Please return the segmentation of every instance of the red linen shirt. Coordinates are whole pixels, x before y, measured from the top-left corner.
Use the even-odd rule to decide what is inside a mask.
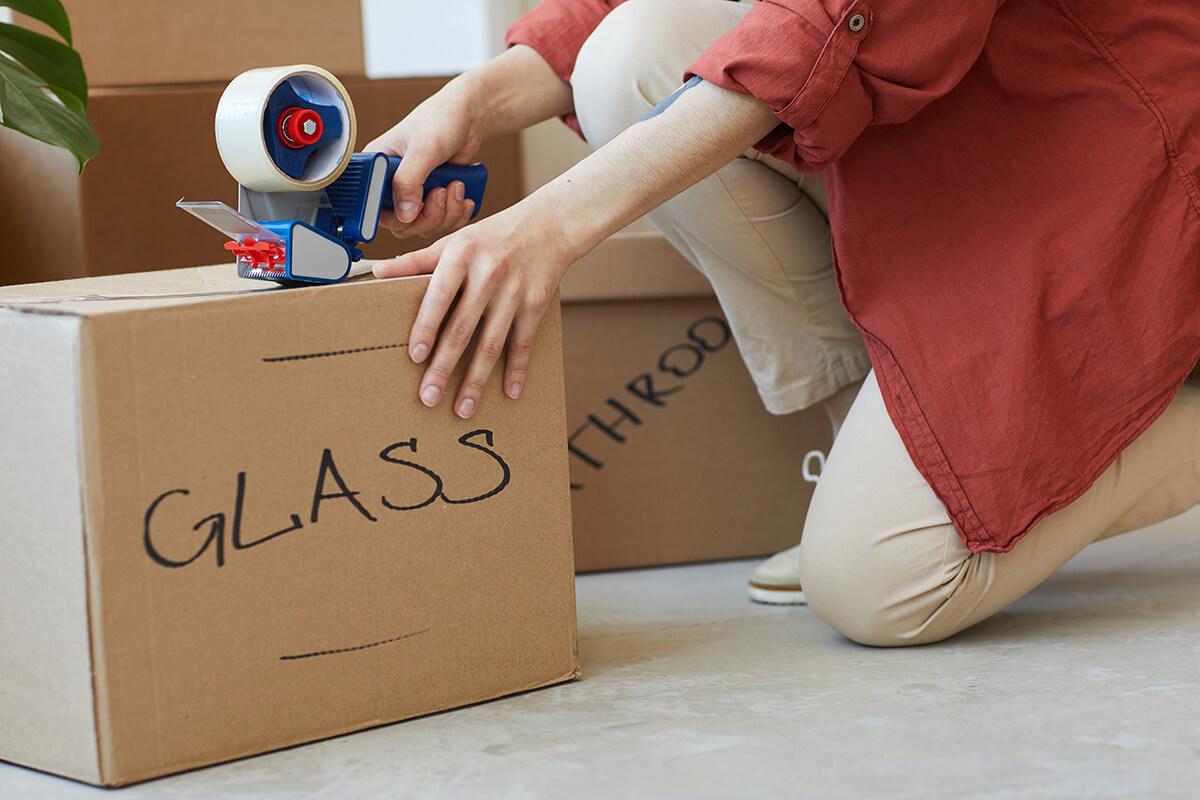
[[[1164,409],[1200,355],[1200,47],[1200,15],[1193,0],[1163,0],[1142,4],[1119,0],[963,0],[953,3],[898,0],[760,0],[738,26],[702,54],[688,73],[767,102],[782,123],[756,147],[808,171],[825,169],[839,285],[849,314],[864,335],[887,408],[912,458],[946,507],[965,544],[973,551],[1007,552],[1040,518],[1073,502]],[[537,49],[566,81],[583,40],[618,0],[546,0],[511,28],[508,39]]]

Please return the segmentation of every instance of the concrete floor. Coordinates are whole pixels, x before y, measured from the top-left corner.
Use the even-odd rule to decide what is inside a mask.
[[[915,649],[877,650],[852,645],[821,624],[807,609],[754,606],[745,600],[744,586],[752,561],[585,576],[578,580],[583,681],[121,789],[122,800],[173,798],[606,798],[868,797],[877,798],[1200,798],[1200,509],[1154,528],[1095,545],[1009,610],[944,644]],[[98,798],[104,791],[0,763],[0,798]]]

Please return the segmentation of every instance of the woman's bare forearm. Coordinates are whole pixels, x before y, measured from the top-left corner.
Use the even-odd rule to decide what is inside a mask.
[[[700,83],[684,91],[668,108],[658,115],[634,124],[600,149],[525,200],[527,211],[557,216],[563,240],[570,242],[576,259],[592,249],[605,238],[728,163],[780,124],[769,107],[751,96],[725,90],[708,83]]]
[[[550,65],[533,49],[525,45],[516,45],[500,55],[452,80],[445,90],[465,92],[476,112],[479,125],[485,138],[516,132],[539,122],[569,113],[574,109],[571,86],[559,78]]]

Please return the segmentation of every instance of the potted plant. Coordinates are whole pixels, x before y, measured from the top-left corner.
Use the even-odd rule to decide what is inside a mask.
[[[80,56],[73,48],[69,20],[60,0],[0,0],[0,5],[44,23],[61,37],[61,41],[14,24],[0,22],[0,125],[70,151],[75,157],[82,172],[84,164],[99,151],[99,140],[87,117],[87,83]]]

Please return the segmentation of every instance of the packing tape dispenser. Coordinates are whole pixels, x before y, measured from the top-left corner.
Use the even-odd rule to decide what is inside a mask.
[[[346,279],[352,263],[363,257],[357,245],[374,240],[381,208],[392,208],[391,180],[401,158],[380,153],[353,153],[357,126],[352,102],[343,85],[330,73],[311,64],[250,70],[233,79],[219,100],[215,124],[217,148],[228,172],[239,184],[238,211],[219,201],[181,202],[177,205],[232,239],[224,246],[235,254],[238,276],[290,284],[333,283]],[[460,180],[479,214],[488,173],[483,165],[442,164],[433,171],[424,185],[424,193]]]

